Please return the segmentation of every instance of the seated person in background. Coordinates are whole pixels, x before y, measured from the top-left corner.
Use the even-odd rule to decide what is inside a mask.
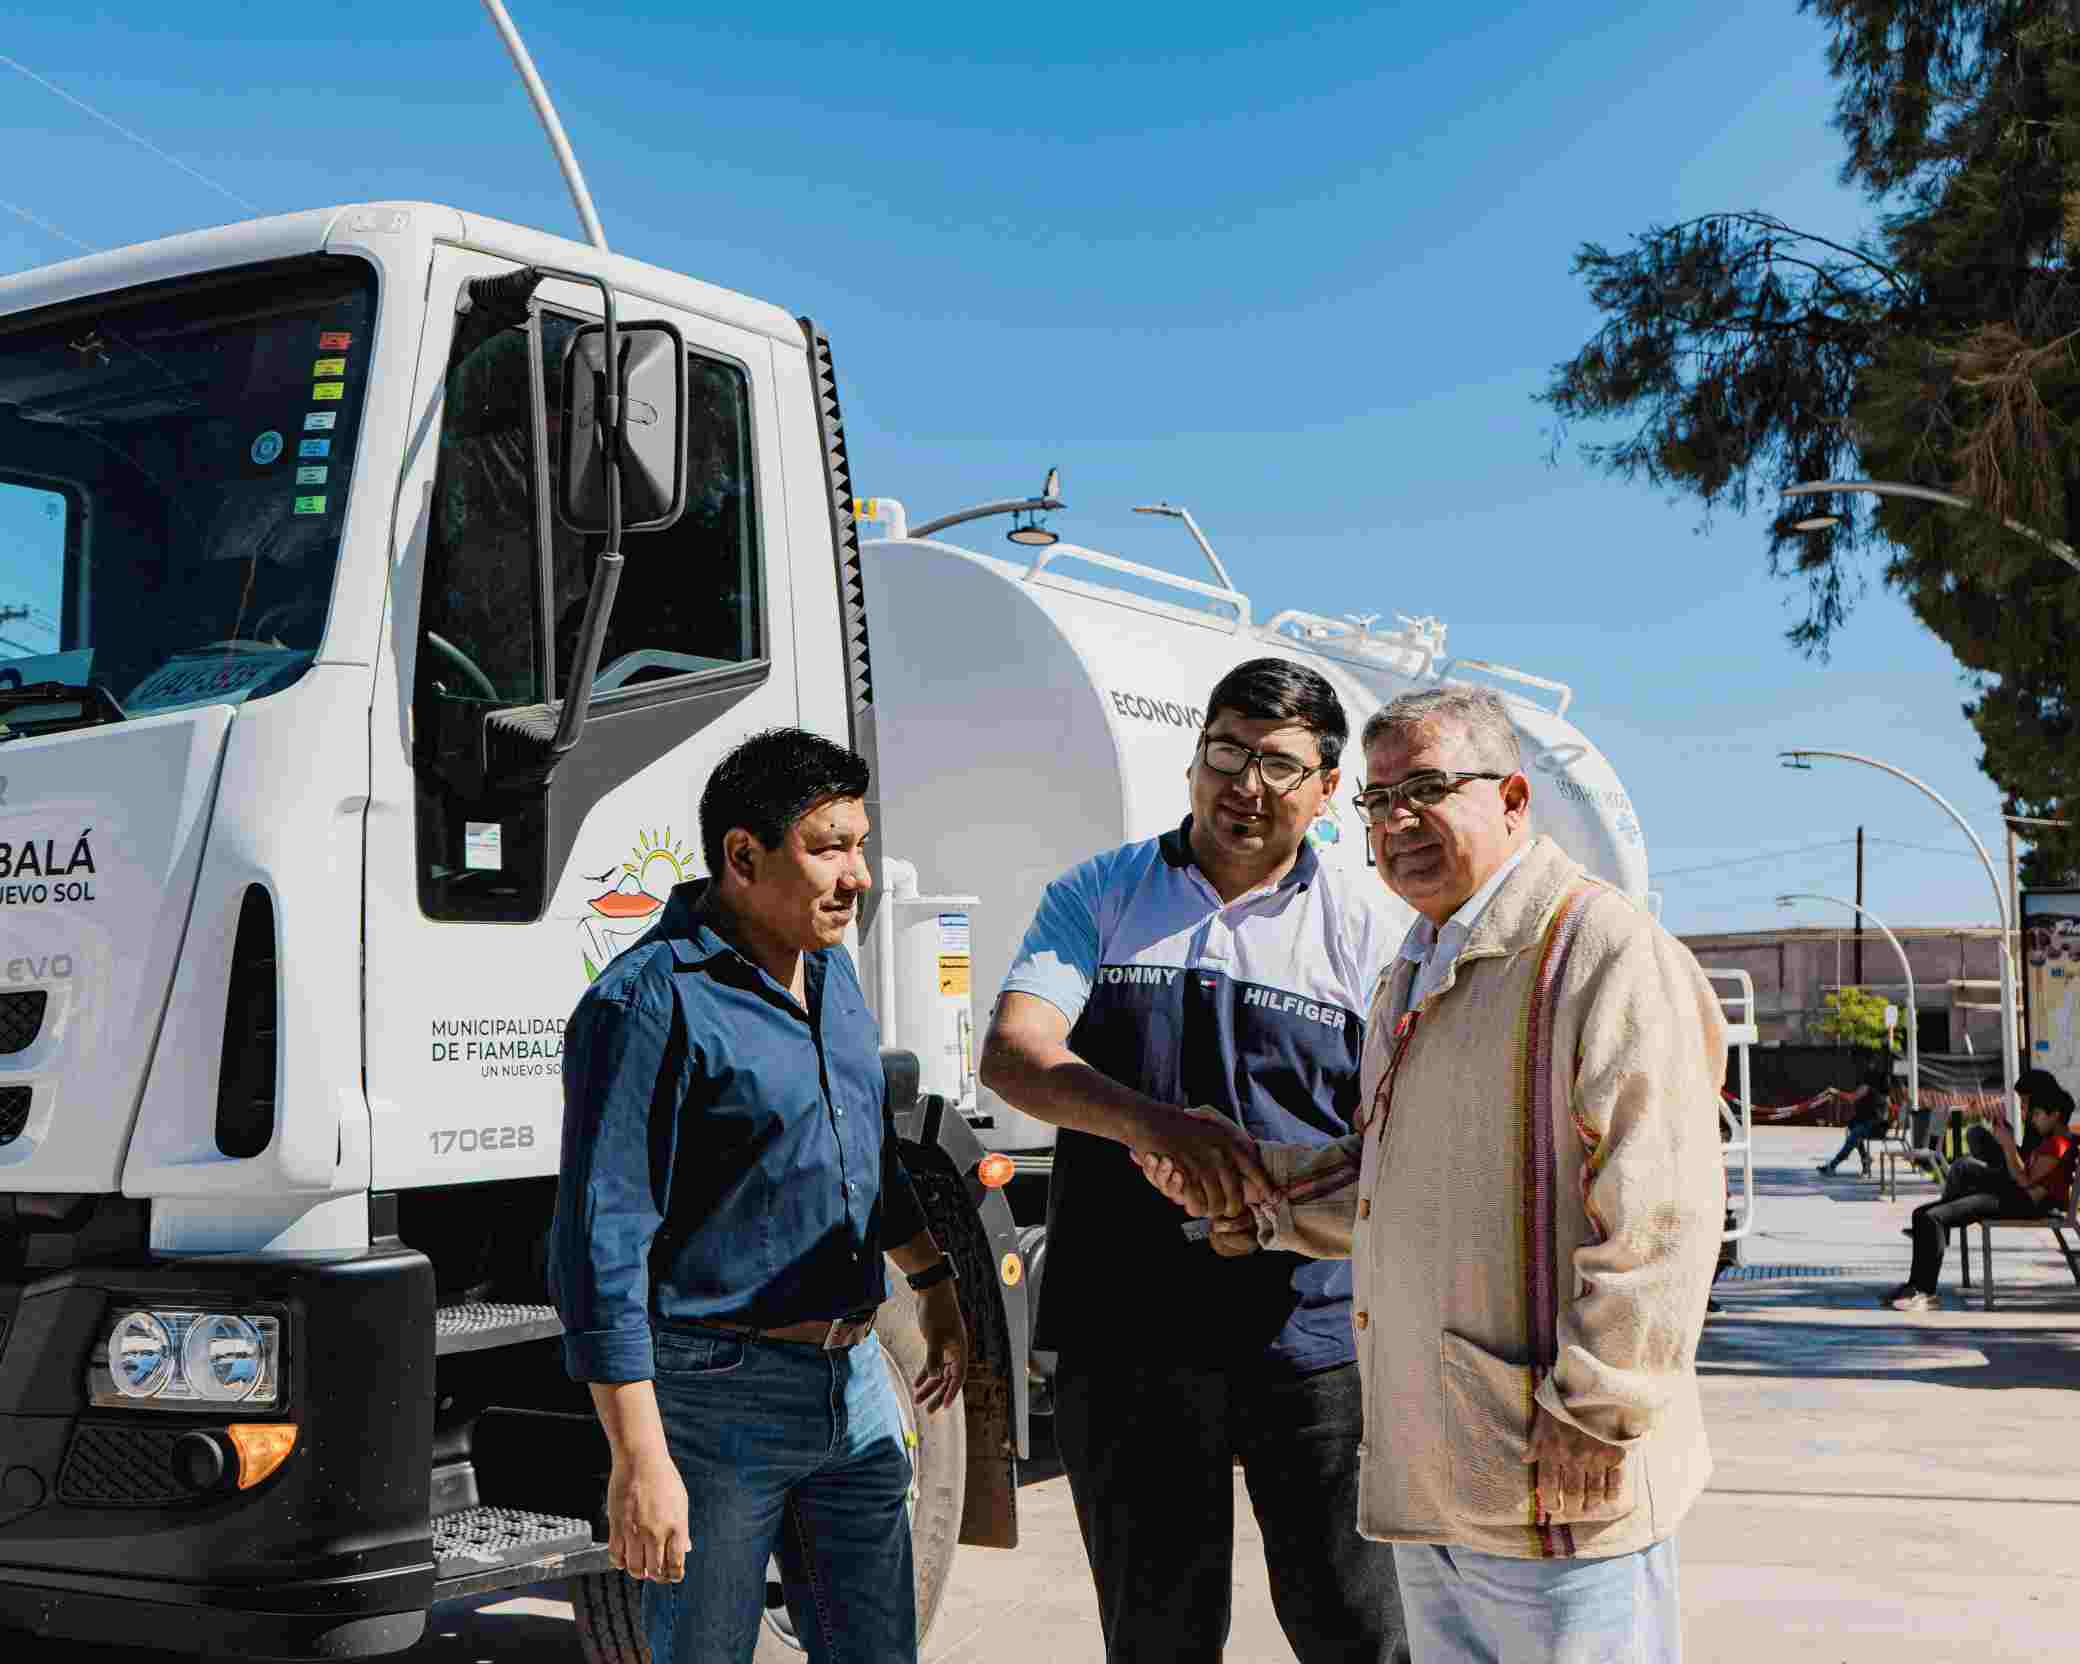
[[[1871,1159],[1866,1145],[1868,1140],[1881,1135],[1888,1123],[1892,1076],[1889,1062],[1875,1066],[1858,1093],[1843,1145],[1834,1157],[1818,1166],[1819,1173],[1832,1176],[1836,1168],[1853,1150],[1859,1157],[1863,1173],[1867,1176],[1871,1169]]]
[[[1895,1310],[1924,1311],[1937,1307],[1936,1289],[1949,1229],[1976,1219],[2033,1216],[2062,1211],[2067,1205],[2073,1178],[2075,1143],[2066,1130],[2074,1101],[2045,1070],[2028,1069],[2014,1083],[2031,1133],[2019,1149],[2002,1113],[1997,1110],[1970,1133],[1973,1149],[1986,1155],[1960,1158],[1952,1167],[1943,1198],[1915,1209],[1909,1229],[1914,1245],[1910,1279],[1887,1299]]]

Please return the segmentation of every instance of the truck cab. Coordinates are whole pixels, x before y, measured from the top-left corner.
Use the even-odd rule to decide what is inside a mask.
[[[606,1567],[591,1533],[602,1447],[556,1362],[539,1261],[559,1151],[561,1028],[586,983],[700,867],[693,804],[713,760],[753,729],[792,723],[874,752],[874,712],[843,438],[827,343],[804,319],[688,277],[440,205],[384,202],[292,214],[91,257],[0,281],[0,1622],[90,1639],[296,1655],[373,1653],[411,1644],[435,1597]],[[610,294],[621,322],[675,359],[681,512],[618,539],[570,511],[586,382],[571,371]],[[985,1267],[1015,1238],[970,1178],[972,1135],[927,1103],[903,1105],[907,1156],[933,1179],[934,1226]],[[1020,1297],[1010,1276],[976,1278],[987,1424],[988,1490],[1008,1511]],[[626,400],[629,423],[672,421],[668,402]]]

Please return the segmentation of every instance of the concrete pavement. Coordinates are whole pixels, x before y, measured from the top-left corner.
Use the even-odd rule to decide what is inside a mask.
[[[1688,1664],[1994,1664],[2080,1657],[2080,1295],[2046,1233],[2012,1233],[1996,1242],[1997,1310],[1958,1300],[1956,1263],[1944,1266],[1945,1310],[1911,1317],[1879,1309],[1878,1298],[1904,1278],[1908,1246],[1898,1229],[1935,1187],[1913,1182],[1894,1203],[1879,1199],[1876,1182],[1814,1174],[1839,1137],[1818,1130],[1761,1130],[1763,1214],[1737,1277],[1719,1286],[1726,1313],[1709,1321],[1699,1363],[1718,1470],[1681,1537]],[[1011,1553],[963,1550],[924,1657],[932,1664],[1098,1664],[1093,1602],[1066,1484],[1043,1452],[1021,1488],[1022,1547]],[[438,1608],[432,1632],[407,1664],[468,1664],[489,1659],[570,1664],[577,1656],[568,1605],[552,1587]],[[1259,1539],[1238,1476],[1235,1611],[1228,1664],[1271,1664],[1292,1659],[1271,1613]],[[30,1646],[10,1653],[13,1664],[144,1664],[145,1655]]]

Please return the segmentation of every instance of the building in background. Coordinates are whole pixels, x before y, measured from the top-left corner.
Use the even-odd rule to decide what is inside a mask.
[[[1757,931],[1690,934],[1680,938],[1705,968],[1746,970],[1755,986],[1759,1035],[1763,1046],[1827,1044],[1819,1025],[1827,1013],[1826,994],[1843,986],[1859,986],[1899,1006],[1904,1021],[1906,990],[1897,955],[1881,933],[1868,929],[1863,935],[1861,981],[1855,974],[1855,932],[1849,928],[1802,926]],[[1892,926],[1912,965],[1919,1022],[1918,1045],[1923,1054],[2000,1052],[1999,985],[1999,930],[1992,926]]]

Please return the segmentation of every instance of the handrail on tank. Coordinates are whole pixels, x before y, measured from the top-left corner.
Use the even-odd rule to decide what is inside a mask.
[[[1342,638],[1357,637],[1359,646],[1379,645],[1403,648],[1422,655],[1422,664],[1410,674],[1414,680],[1427,677],[1435,666],[1439,650],[1436,644],[1404,630],[1376,632],[1349,619],[1334,619],[1302,609],[1287,609],[1277,614],[1263,627],[1266,633],[1275,634],[1292,625]],[[1327,645],[1309,641],[1303,635],[1298,639],[1319,651],[1328,651]]]
[[[1729,1136],[1722,1152],[1726,1160],[1739,1160],[1742,1179],[1738,1224],[1722,1233],[1723,1240],[1741,1240],[1755,1230],[1757,1203],[1755,1190],[1750,1047],[1759,1042],[1752,977],[1743,969],[1703,969],[1710,982],[1734,982],[1739,991],[1719,996],[1720,1002],[1728,1011],[1727,1042],[1736,1049],[1739,1086],[1739,1114],[1737,1119],[1720,1095],[1717,1109]],[[1729,1210],[1733,1204],[1729,1185]]]
[[[1462,667],[1478,670],[1497,677],[1556,692],[1559,696],[1553,715],[1564,716],[1571,703],[1572,689],[1568,684],[1534,675],[1503,664],[1471,658],[1453,658],[1446,663],[1438,674],[1441,681],[1452,680],[1454,671]]]
[[[1065,557],[1085,561],[1148,581],[1207,597],[1237,609],[1231,628],[1238,631],[1250,625],[1250,600],[1243,592],[1203,582],[1062,541],[1040,550],[1023,576],[1025,582],[1034,582],[1055,559]]]

